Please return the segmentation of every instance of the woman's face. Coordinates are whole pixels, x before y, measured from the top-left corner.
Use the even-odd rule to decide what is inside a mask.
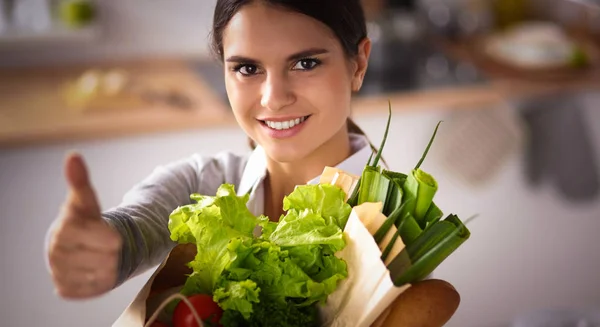
[[[341,132],[346,139],[346,120],[350,114],[351,93],[360,87],[368,58],[368,45],[361,44],[361,53],[357,59],[349,60],[333,31],[320,22],[307,16],[266,5],[256,3],[243,7],[230,21],[223,34],[223,56],[225,63],[225,80],[229,99],[236,119],[244,131],[256,142],[263,147],[270,158],[280,162],[293,162],[309,156],[329,142],[339,139]]]

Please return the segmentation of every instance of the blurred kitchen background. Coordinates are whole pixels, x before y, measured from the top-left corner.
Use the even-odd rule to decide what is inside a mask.
[[[472,238],[436,270],[434,277],[450,281],[462,295],[462,303],[448,326],[475,327],[600,326],[600,117],[600,0],[364,0],[374,50],[363,90],[354,98],[354,118],[376,144],[381,140],[390,98],[394,111],[390,137],[384,156],[394,170],[406,171],[415,165],[437,121],[444,121],[424,167],[439,181],[438,204],[465,218],[478,213],[479,217],[469,224]],[[33,326],[109,326],[125,308],[151,273],[141,275],[103,298],[82,302],[66,302],[55,297],[44,262],[43,241],[46,230],[57,214],[66,190],[61,168],[66,151],[76,149],[85,156],[103,208],[116,206],[125,192],[159,165],[196,153],[208,155],[227,150],[239,153],[249,152],[243,132],[237,128],[229,110],[220,66],[210,57],[207,42],[215,0],[144,1],[140,0],[0,0],[0,254],[0,325],[8,327]]]

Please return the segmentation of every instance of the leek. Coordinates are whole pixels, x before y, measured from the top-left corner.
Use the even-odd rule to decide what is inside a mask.
[[[378,169],[368,165],[363,172],[361,179],[361,185],[357,204],[359,205],[365,202],[382,202],[385,206],[391,181],[385,176],[380,173]]]
[[[397,208],[402,205],[403,194],[402,185],[404,184],[405,178],[400,177],[395,174],[390,174],[390,172],[386,170],[382,171],[382,175],[386,177],[391,181],[383,212],[387,216],[391,215],[393,211]]]
[[[425,215],[424,222],[425,220],[425,225],[424,229],[428,228],[439,221],[443,216],[443,213],[439,207],[433,202],[432,202],[429,208],[429,209]]]
[[[391,101],[388,101],[388,118],[381,145],[376,155],[373,164],[370,166],[375,167],[377,167],[379,159],[380,159],[382,152],[386,142],[389,130],[391,119]]]
[[[394,284],[397,286],[421,280],[430,274],[450,255],[463,243],[470,237],[470,232],[456,215],[449,215],[445,220],[437,222],[426,231],[410,246],[406,246],[405,250],[412,264],[398,277],[394,280]]]
[[[373,236],[377,244],[378,243],[379,244],[383,239],[388,232],[392,225],[397,225],[398,223],[397,222],[401,216],[402,211],[403,213],[403,209],[407,204],[408,203],[404,203],[404,204],[396,209],[391,215],[387,216],[387,218],[377,231]]]
[[[386,261],[389,254],[393,248],[394,245],[400,235],[400,231],[398,230],[397,230],[392,239],[390,243],[387,245],[382,253],[381,258],[381,260],[385,262]]]
[[[441,122],[440,120],[437,125],[423,154],[416,166],[408,176],[403,186],[404,193],[406,198],[415,200],[407,209],[414,217],[422,228],[427,227],[424,218],[429,208],[438,189],[437,181],[429,174],[420,169],[434,141]]]
[[[405,174],[383,169],[378,165],[388,136],[391,119],[391,103],[389,103],[389,114],[383,138],[379,149],[375,155],[371,155],[354,191],[348,200],[349,205],[354,206],[367,202],[379,202],[383,203],[382,212],[387,218],[373,235],[374,239],[379,246],[385,239],[393,225],[397,229],[383,250],[381,256],[382,261],[386,262],[399,237],[406,247],[390,263],[389,268],[394,270],[392,277],[395,285],[400,286],[406,283],[413,283],[427,276],[442,262],[470,237],[470,232],[456,215],[450,215],[442,221],[443,212],[433,201],[438,189],[438,184],[434,177],[420,168],[424,162],[437,134],[441,121],[437,125],[426,148],[417,164],[409,174]]]
[[[405,245],[411,244],[422,234],[423,230],[413,216],[407,211],[398,225],[398,229],[400,233],[402,239]]]

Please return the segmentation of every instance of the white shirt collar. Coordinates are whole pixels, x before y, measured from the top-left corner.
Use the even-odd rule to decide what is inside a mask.
[[[248,160],[241,179],[237,192],[239,196],[249,193],[250,197],[248,205],[251,212],[255,215],[262,214],[264,201],[262,185],[267,173],[267,164],[266,153],[262,147],[257,146],[251,154]],[[373,152],[367,139],[364,135],[350,133],[350,143],[353,154],[335,167],[352,174],[360,176],[369,158]],[[307,182],[307,184],[315,184],[319,182],[320,175]]]

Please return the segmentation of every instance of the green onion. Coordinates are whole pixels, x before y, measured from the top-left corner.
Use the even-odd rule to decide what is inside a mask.
[[[399,172],[390,171],[390,170],[383,169],[381,173],[389,177],[390,179],[395,180],[396,180],[401,187],[403,186],[407,178],[407,175]]]
[[[402,205],[402,196],[405,194],[402,190],[402,186],[400,186],[400,181],[396,178],[390,177],[384,172],[381,174],[390,180],[390,186],[388,190],[388,193],[385,205],[383,209],[383,214],[387,216],[391,215],[396,209]]]
[[[440,125],[442,122],[443,121],[439,121],[429,142],[421,158],[417,164],[414,169],[419,169],[422,164],[424,161],[429,151],[431,146],[433,143]]]
[[[429,228],[431,226],[436,223],[443,217],[443,213],[439,207],[433,202],[432,202],[426,214],[424,219],[425,223],[425,229]]]
[[[421,227],[421,228],[425,228],[427,224],[424,218],[427,213],[437,191],[438,187],[437,181],[429,174],[420,169],[434,141],[441,122],[440,120],[437,125],[431,138],[421,158],[416,166],[408,176],[403,186],[404,196],[407,199],[415,199],[411,206],[406,209],[413,215]]]
[[[391,101],[388,101],[389,106],[388,111],[388,118],[387,122],[386,127],[380,148],[378,150],[373,163],[371,166],[373,167],[377,167],[380,158],[387,139],[388,134],[391,120]]]
[[[391,182],[388,178],[380,173],[378,168],[375,168],[371,166],[367,166],[363,172],[361,179],[361,189],[359,193],[358,202],[359,205],[365,202],[381,202],[385,205],[387,198],[389,189]]]
[[[437,222],[426,231],[410,246],[406,246],[405,250],[412,263],[400,276],[394,280],[394,284],[398,286],[408,283],[412,283],[421,280],[427,276],[432,272],[450,255],[463,243],[470,237],[470,232],[456,215],[450,215],[445,220]]]
[[[395,243],[400,235],[399,231],[396,231],[393,236],[390,242],[386,247],[382,253],[381,258],[381,260],[385,262]]]
[[[358,205],[358,201],[361,187],[362,181],[362,177],[360,177],[357,182],[357,184],[354,189],[352,194],[349,198],[347,202],[351,207]]]
[[[379,244],[383,239],[388,232],[392,225],[394,225],[398,222],[404,207],[408,204],[404,203],[388,216],[382,225],[373,236],[377,244]]]
[[[423,230],[413,216],[409,212],[405,212],[405,213],[399,224],[397,224],[402,239],[405,245],[411,244],[422,234]]]

